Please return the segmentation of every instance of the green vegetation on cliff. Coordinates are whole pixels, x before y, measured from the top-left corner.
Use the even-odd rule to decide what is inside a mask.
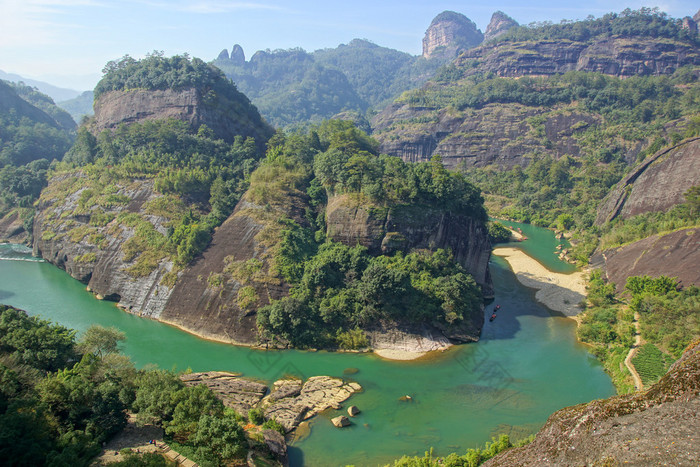
[[[123,244],[124,261],[136,261],[127,271],[134,277],[146,276],[157,267],[161,260],[168,259],[178,267],[186,265],[209,244],[213,229],[226,219],[247,187],[247,179],[257,163],[258,153],[254,139],[237,137],[232,144],[214,138],[204,125],[195,133],[186,123],[171,119],[121,125],[113,132],[105,130],[95,138],[84,126],[79,130],[77,141],[51,175],[61,182],[52,183],[41,197],[49,213],[44,232],[65,231],[73,242],[85,239],[97,246],[109,235],[116,235],[121,227],[132,228],[136,234]],[[152,181],[152,187],[160,196],[145,203],[143,212],[129,212],[124,208],[130,203],[129,190],[135,180]],[[51,209],[61,209],[67,197],[80,193],[77,205],[71,213],[51,214]],[[149,219],[149,215],[164,218],[167,232],[160,232]],[[88,222],[76,224],[76,219],[86,217]],[[116,218],[117,224],[109,224]]]
[[[700,46],[697,32],[683,27],[681,19],[675,19],[660,11],[658,7],[654,8],[643,7],[638,10],[632,10],[628,8],[619,13],[609,13],[597,19],[590,17],[582,21],[563,21],[559,24],[554,24],[543,22],[535,22],[530,25],[511,28],[505,33],[496,38],[494,42],[515,42],[539,40],[554,40],[585,41],[597,36],[639,36],[674,39],[693,42]]]
[[[473,279],[446,251],[397,253],[393,256],[371,256],[363,246],[341,244],[326,238],[325,211],[328,197],[340,195],[353,198],[363,208],[380,211],[418,205],[427,210],[445,210],[486,222],[480,194],[459,174],[447,171],[437,159],[429,164],[408,164],[397,158],[376,155],[376,143],[346,121],[328,121],[304,135],[279,133],[269,142],[267,156],[250,178],[250,188],[243,199],[256,207],[247,207],[236,214],[250,216],[265,226],[255,238],[261,250],[255,258],[245,261],[229,258],[225,273],[242,285],[238,295],[238,305],[245,308],[256,301],[255,284],[288,283],[291,287],[288,296],[258,310],[257,322],[264,339],[297,347],[327,347],[360,348],[368,345],[364,331],[381,322],[398,322],[410,325],[435,325],[447,328],[469,328],[480,312],[481,294]]]

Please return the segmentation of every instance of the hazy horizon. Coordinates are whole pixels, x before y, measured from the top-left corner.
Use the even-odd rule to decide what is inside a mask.
[[[422,1],[338,2],[297,1],[291,5],[279,0],[265,0],[245,2],[214,0],[179,0],[168,2],[156,0],[0,0],[0,70],[49,83],[55,86],[82,91],[92,89],[101,76],[101,70],[107,62],[128,54],[139,59],[155,49],[170,55],[187,53],[207,61],[214,59],[224,47],[230,51],[234,43],[242,46],[248,59],[258,50],[300,47],[309,52],[345,44],[356,38],[367,39],[378,45],[417,55],[421,54],[422,38],[432,19],[442,11],[450,10],[465,14],[484,32],[493,12],[501,10],[523,25],[538,21],[582,20],[590,15],[598,17],[606,13],[656,6],[675,18],[695,15],[698,5],[688,0],[670,0],[660,3],[641,0],[613,1],[592,0],[584,6],[571,0],[535,0],[524,6],[516,0],[503,0],[487,4],[482,2],[437,1],[430,4]]]

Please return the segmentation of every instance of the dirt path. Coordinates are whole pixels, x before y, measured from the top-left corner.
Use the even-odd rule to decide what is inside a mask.
[[[638,349],[641,344],[641,337],[639,320],[640,316],[638,312],[635,312],[633,321],[635,328],[635,342],[628,354],[624,362],[626,366],[632,375],[636,389],[639,391],[643,390],[643,384],[641,379],[638,373],[631,360],[633,359],[636,354]]]

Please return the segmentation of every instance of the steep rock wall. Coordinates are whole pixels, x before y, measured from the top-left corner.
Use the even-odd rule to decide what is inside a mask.
[[[515,77],[531,75],[549,75],[575,71],[597,72],[621,77],[639,75],[654,75],[671,74],[680,67],[700,64],[700,54],[697,47],[684,42],[661,38],[641,37],[629,38],[615,36],[606,38],[598,37],[589,42],[579,42],[564,40],[546,40],[519,42],[504,42],[489,44],[467,51],[456,60],[456,65],[465,68],[465,74],[473,73],[467,63],[479,62],[478,71],[492,72],[501,77]]]
[[[453,59],[461,51],[475,46],[479,44],[483,41],[483,34],[476,27],[474,23],[462,14],[450,11],[445,11],[434,18],[426,32],[422,43],[423,47],[423,57],[428,59],[437,57],[445,59]]]
[[[352,246],[359,244],[367,247],[372,254],[389,254],[395,251],[409,251],[413,249],[427,249],[433,251],[440,248],[451,250],[455,258],[473,277],[482,288],[485,296],[492,296],[493,290],[488,264],[491,248],[486,228],[484,224],[470,217],[457,215],[448,211],[431,209],[420,206],[403,206],[392,208],[374,208],[365,204],[361,205],[358,201],[347,195],[343,195],[330,198],[326,212],[327,234],[331,239]]]
[[[122,246],[134,235],[134,229],[114,221],[99,229],[90,226],[90,214],[79,211],[79,201],[85,188],[60,193],[61,185],[80,186],[74,182],[84,176],[78,172],[55,176],[51,179],[47,190],[43,192],[35,214],[33,252],[35,256],[39,256],[67,272],[73,277],[87,284],[90,289],[99,296],[118,302],[120,307],[149,317],[158,318],[171,291],[169,287],[161,284],[164,275],[171,271],[173,266],[169,261],[163,261],[148,276],[135,278],[125,271],[135,264],[133,260],[126,260]],[[136,180],[131,183],[120,186],[116,193],[128,197],[129,203],[111,207],[106,212],[115,216],[121,213],[139,213],[144,215],[143,204],[159,196],[153,191],[153,180]],[[147,216],[158,231],[165,231],[167,219],[156,216]],[[100,234],[105,238],[97,242],[91,234]],[[53,193],[59,193],[61,197],[52,197]]]
[[[260,246],[256,240],[256,235],[263,231],[264,225],[254,217],[254,211],[262,208],[246,201],[241,201],[231,216],[215,231],[211,244],[182,274],[177,282],[161,316],[160,320],[176,325],[196,334],[209,338],[233,343],[250,345],[258,343],[255,309],[266,305],[273,299],[281,299],[288,291],[288,286],[281,282],[254,283],[255,292],[259,298],[254,309],[242,309],[238,304],[238,293],[244,285],[226,274],[225,269],[232,259],[243,261],[260,257]],[[218,275],[222,278],[217,284],[209,279]]]
[[[683,287],[694,285],[700,286],[700,233],[700,229],[691,228],[681,230],[664,235],[655,235],[621,247],[604,251],[596,255],[593,260],[594,264],[603,266],[610,281],[615,283],[618,291],[622,292],[628,277],[633,276],[648,275],[654,277],[664,275],[677,278]]]
[[[679,203],[685,202],[684,193],[693,186],[700,184],[700,138],[690,138],[668,149],[662,150],[646,160],[633,170],[612,190],[598,210],[596,225],[601,225],[618,217],[623,219],[648,212],[659,212],[664,211]]]
[[[99,96],[94,105],[95,113],[93,130],[96,134],[105,129],[113,129],[117,126],[143,120],[151,120],[173,118],[187,122],[196,128],[204,124],[214,131],[217,136],[230,143],[238,135],[255,138],[259,146],[263,147],[268,138],[273,134],[274,130],[265,123],[257,121],[257,110],[252,110],[238,102],[232,102],[218,98],[213,102],[198,89],[190,88],[179,90],[147,90],[111,91]],[[241,99],[247,99],[242,94]],[[248,112],[253,112],[252,117]]]
[[[578,156],[581,150],[575,137],[589,126],[599,123],[597,117],[580,113],[573,109],[562,108],[561,112],[547,115],[543,124],[543,135],[527,121],[552,110],[538,107],[529,107],[517,104],[489,104],[480,109],[467,109],[463,111],[414,107],[407,104],[393,104],[375,117],[371,123],[376,132],[372,135],[380,142],[380,152],[400,157],[407,162],[426,162],[435,154],[440,154],[446,167],[455,168],[461,165],[468,167],[484,167],[495,163],[503,169],[509,169],[516,165],[528,166],[531,153],[548,154],[556,158],[564,154]],[[630,146],[628,157],[633,159],[639,149]]]

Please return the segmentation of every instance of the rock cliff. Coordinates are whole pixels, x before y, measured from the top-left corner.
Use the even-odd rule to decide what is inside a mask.
[[[469,74],[477,71],[492,72],[501,77],[516,77],[532,75],[548,75],[559,74],[571,71],[582,71],[595,72],[622,77],[641,75],[656,75],[671,74],[680,67],[688,65],[700,65],[700,54],[697,47],[691,43],[662,38],[642,37],[597,36],[588,41],[554,40],[545,40],[514,42],[510,41],[491,43],[467,51],[456,60],[455,64]],[[473,63],[479,63],[478,68],[467,66]]]
[[[0,218],[0,243],[15,243],[19,244],[28,243],[32,237],[25,229],[24,223],[17,211],[12,211],[2,218]]]
[[[684,192],[693,186],[700,183],[698,176],[700,172],[700,138],[690,138],[670,148],[660,151],[640,164],[616,185],[599,208],[596,220],[596,225],[600,225],[618,218],[623,219],[648,212],[659,212],[664,211],[677,204],[685,202]]]
[[[121,214],[137,213],[146,217],[157,231],[167,231],[168,218],[147,214],[146,204],[160,196],[153,191],[153,180],[134,180],[118,185],[114,194],[126,200],[105,209],[104,216],[114,219],[100,229],[91,224],[92,213],[81,210],[80,203],[81,196],[87,189],[80,180],[88,178],[80,172],[57,175],[51,179],[48,188],[43,191],[37,207],[34,224],[33,255],[42,257],[84,283],[97,295],[116,302],[123,308],[149,317],[158,318],[172,290],[162,283],[164,276],[173,269],[173,263],[164,259],[149,274],[137,277],[128,273],[128,269],[136,265],[137,257],[129,258],[125,252],[124,245],[135,235],[135,227],[118,222],[117,217]]]
[[[96,100],[94,106],[95,114],[91,129],[97,134],[104,129],[113,129],[117,126],[143,120],[152,120],[172,118],[188,122],[195,128],[205,125],[215,132],[213,134],[231,143],[236,136],[253,137],[261,148],[274,131],[271,127],[262,121],[257,111],[250,104],[246,97],[240,94],[241,102],[236,102],[223,98],[210,96],[205,90],[190,88],[183,89],[111,91],[100,95]]]
[[[700,455],[700,449],[697,440],[700,422],[700,344],[696,343],[674,364],[663,378],[646,392],[613,397],[563,409],[553,414],[539,432],[533,442],[523,447],[509,450],[487,462],[485,466],[597,465],[695,465]]]
[[[619,292],[623,291],[628,277],[633,276],[648,275],[652,277],[663,275],[677,278],[683,287],[695,285],[700,287],[700,229],[693,228],[679,230],[665,235],[654,235],[618,248],[606,250],[595,255],[592,261],[594,265],[604,267],[608,279],[615,284]]]
[[[255,238],[266,228],[257,215],[262,208],[244,200],[239,203],[234,212],[215,232],[209,247],[181,274],[159,319],[205,337],[231,343],[253,345],[258,343],[255,309],[267,305],[271,299],[280,299],[288,292],[288,286],[277,280],[243,282],[232,277],[226,271],[233,261],[243,263],[253,258],[260,259],[265,255],[265,247]],[[245,308],[239,305],[238,294],[246,285],[254,288],[256,302]]]
[[[452,11],[445,11],[435,17],[426,31],[423,41],[423,51],[422,56],[429,59],[438,57],[445,59],[451,59],[457,56],[460,52],[476,46],[483,41],[483,35],[473,22],[463,15]]]
[[[415,107],[405,103],[395,103],[373,118],[374,137],[380,142],[380,152],[400,157],[405,161],[416,162],[428,161],[435,154],[440,154],[446,167],[456,168],[462,165],[466,167],[483,167],[494,164],[508,170],[516,165],[527,166],[533,153],[546,154],[556,157],[565,154],[576,156],[581,152],[577,138],[587,127],[600,123],[600,118],[596,115],[582,113],[573,106],[561,106],[557,108],[531,107],[518,104],[489,104],[480,109],[466,109],[462,111],[451,108],[436,109],[425,107]],[[628,159],[633,159],[639,150],[638,146],[630,144],[628,148]],[[543,122],[534,121],[543,118]]]
[[[493,290],[488,264],[491,249],[486,226],[474,218],[458,215],[445,210],[426,209],[420,206],[401,206],[389,208],[378,208],[368,205],[361,205],[351,197],[344,195],[330,198],[326,212],[327,236],[336,241],[352,246],[359,244],[367,247],[372,254],[389,254],[399,251],[407,252],[416,249],[427,249],[433,251],[440,248],[451,250],[456,261],[466,269],[483,289],[485,296],[492,296]]]
[[[496,11],[492,16],[484,34],[484,43],[499,36],[506,32],[510,29],[519,25],[515,20],[501,11]]]

